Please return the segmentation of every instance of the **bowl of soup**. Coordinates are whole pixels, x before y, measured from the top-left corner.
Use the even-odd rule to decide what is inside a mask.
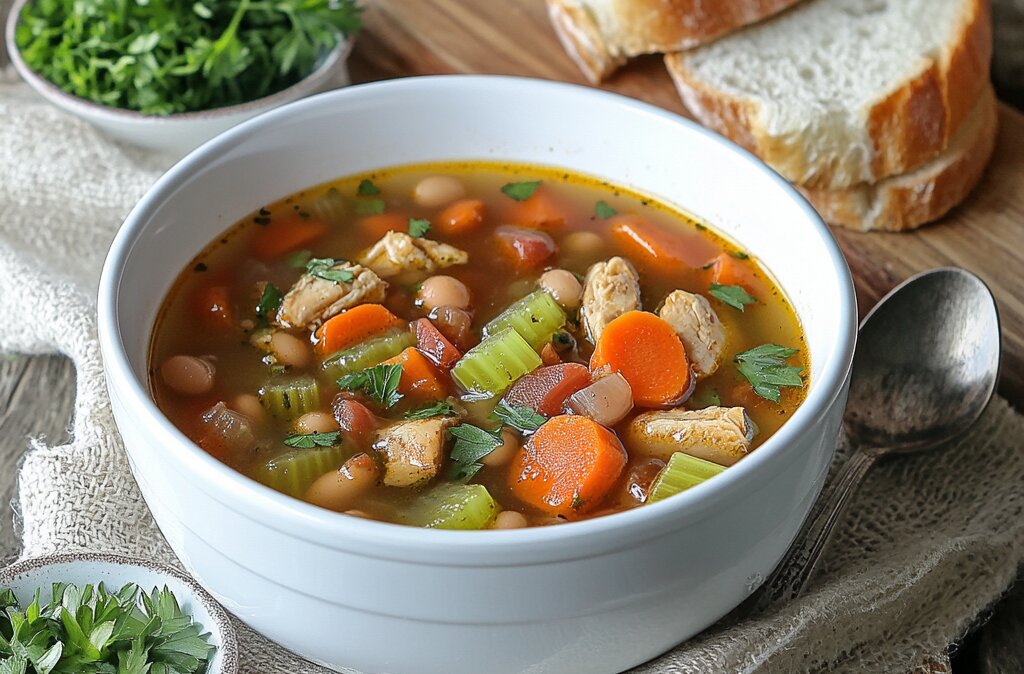
[[[710,625],[749,595],[780,560],[821,488],[840,428],[855,338],[856,310],[849,270],[825,224],[789,185],[748,153],[681,117],[627,98],[576,86],[514,78],[473,76],[418,78],[356,87],[302,101],[247,122],[193,152],[158,181],[124,222],[105,264],[99,295],[100,335],[112,404],[135,478],[161,530],[186,567],[232,612],[266,636],[318,663],[370,672],[616,672],[648,660]]]

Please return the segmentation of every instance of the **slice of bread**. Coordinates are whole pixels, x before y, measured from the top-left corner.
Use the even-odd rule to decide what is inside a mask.
[[[551,21],[567,52],[590,81],[598,83],[630,57],[651,53],[662,53],[693,47],[758,21],[798,2],[797,0],[547,0]]]
[[[832,190],[798,187],[828,223],[860,230],[901,231],[911,229],[940,218],[964,199],[980,180],[995,146],[998,123],[998,108],[993,90],[988,86],[946,149],[938,157],[911,171],[879,181],[839,190]]]
[[[988,82],[991,36],[988,0],[809,0],[771,19],[694,50],[668,55],[665,60],[684,102],[697,119],[753,151],[789,180],[811,187],[836,189],[879,180],[914,169],[943,151]]]

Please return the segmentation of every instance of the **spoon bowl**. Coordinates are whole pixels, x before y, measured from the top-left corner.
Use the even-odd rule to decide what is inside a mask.
[[[983,412],[997,385],[1000,355],[999,320],[995,301],[988,287],[978,277],[962,269],[940,268],[914,276],[881,300],[862,322],[853,370],[847,411],[844,422],[853,446],[884,448],[890,451],[915,451],[945,442],[966,431]]]

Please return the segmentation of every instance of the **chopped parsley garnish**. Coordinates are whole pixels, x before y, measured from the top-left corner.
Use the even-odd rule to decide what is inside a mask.
[[[357,215],[364,216],[375,215],[379,215],[384,213],[386,205],[383,199],[375,198],[376,199],[360,200],[356,202],[355,208]]]
[[[267,282],[256,308],[257,314],[262,318],[268,314],[276,312],[280,306],[282,299],[282,295],[279,289],[272,283]]]
[[[481,469],[480,460],[501,445],[503,441],[500,430],[489,431],[470,424],[460,424],[448,430],[448,433],[455,441],[450,453],[450,458],[452,463],[449,473],[449,478],[456,481],[467,481]]]
[[[284,443],[290,447],[306,449],[311,449],[317,447],[331,447],[340,443],[340,431],[329,432],[305,434],[295,434],[289,435],[284,439]]]
[[[369,179],[362,179],[358,185],[357,190],[357,195],[362,196],[376,196],[381,194],[381,190]]]
[[[742,312],[745,306],[751,304],[755,304],[757,300],[753,297],[742,287],[738,285],[724,285],[712,283],[709,290],[711,295],[728,305]]]
[[[505,185],[501,188],[501,192],[507,196],[517,201],[523,201],[531,197],[542,183],[541,179],[536,181],[529,181],[509,183]]]
[[[797,349],[771,344],[765,344],[738,354],[733,358],[739,372],[752,386],[755,393],[761,397],[776,403],[780,401],[780,387],[799,387],[804,384],[800,376],[803,368],[787,365],[785,360],[799,353]]]
[[[415,238],[424,238],[431,228],[430,220],[417,218],[409,218],[408,223],[408,231],[410,235]]]
[[[402,366],[399,362],[394,364],[380,364],[353,374],[345,375],[337,380],[338,387],[345,390],[362,391],[379,404],[386,408],[393,407],[403,396],[397,391],[402,375]]]
[[[306,267],[309,262],[312,258],[312,254],[310,250],[297,250],[288,254],[286,261],[289,267],[301,269]]]
[[[353,280],[354,276],[350,269],[336,269],[335,266],[344,262],[340,260],[336,260],[332,258],[313,258],[308,261],[306,265],[306,272],[313,277],[338,283],[349,283]]]
[[[438,416],[447,416],[454,413],[454,408],[448,401],[444,400],[435,403],[429,406],[410,411],[405,414],[405,419],[412,420],[426,419]]]
[[[196,263],[194,267],[194,271],[199,272],[204,272],[208,270],[208,266],[204,263],[202,262],[198,262],[200,263]]]
[[[747,260],[750,256],[745,252],[736,250],[738,251],[729,251],[729,254],[733,257],[740,260]]]
[[[548,420],[544,417],[528,407],[510,406],[501,400],[492,413],[491,418],[525,433],[532,433]]]
[[[595,216],[601,219],[607,219],[617,214],[617,210],[612,207],[603,200],[599,200],[595,205]]]

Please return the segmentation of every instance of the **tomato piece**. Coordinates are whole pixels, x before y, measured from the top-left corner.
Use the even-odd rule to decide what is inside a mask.
[[[436,364],[444,370],[450,370],[463,355],[426,317],[414,322],[417,345],[417,349],[426,355]]]
[[[230,289],[226,286],[220,285],[204,286],[196,293],[194,307],[198,316],[211,327],[224,329],[233,327],[235,323],[235,313],[231,302]]]
[[[334,416],[341,430],[353,444],[361,448],[367,448],[371,441],[371,437],[378,425],[377,418],[366,406],[350,397],[345,393],[339,393],[334,399],[332,405]]]
[[[591,375],[587,367],[577,363],[563,363],[540,368],[518,380],[505,395],[505,402],[510,405],[520,407],[527,407],[544,416],[551,417],[560,414],[567,398],[591,383]]]
[[[495,230],[499,250],[510,259],[518,267],[525,269],[539,268],[556,253],[557,247],[552,237],[544,232],[508,225],[502,225]]]

